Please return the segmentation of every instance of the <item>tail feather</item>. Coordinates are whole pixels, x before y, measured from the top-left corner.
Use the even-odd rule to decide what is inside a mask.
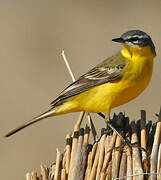
[[[22,125],[14,129],[5,135],[4,137],[8,137],[12,135],[25,128],[39,121],[48,117],[49,117],[54,114],[55,110],[53,108],[40,115],[36,117],[29,121],[28,121]]]

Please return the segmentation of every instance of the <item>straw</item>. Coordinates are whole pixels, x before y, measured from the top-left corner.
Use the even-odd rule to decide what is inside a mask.
[[[91,151],[88,155],[87,166],[85,174],[85,180],[88,179],[89,179],[90,174],[92,167],[92,162],[91,155]]]
[[[66,150],[63,155],[62,153],[62,169],[65,169],[66,165],[66,158],[67,154],[66,156]]]
[[[31,180],[31,175],[32,174],[28,173],[26,175],[26,180]]]
[[[103,172],[102,173],[101,171],[100,180],[105,180],[106,179],[106,175],[108,175]]]
[[[132,174],[132,156],[130,147],[126,146],[127,161],[127,176]],[[130,142],[130,135],[128,132],[126,135],[128,141]],[[132,177],[127,177],[127,180],[132,180]]]
[[[143,110],[141,110],[141,122],[140,120],[141,126],[141,148],[144,148],[142,149],[147,150],[147,140],[146,125],[146,112]],[[148,172],[149,170],[148,165],[147,152],[142,150],[141,153],[142,155],[143,169],[144,172]]]
[[[77,147],[77,151],[75,155],[75,158],[72,171],[71,180],[76,180],[74,179],[81,180],[82,178],[82,173],[83,175],[82,168],[82,163],[81,165],[82,160],[82,156],[81,152],[82,154],[81,150],[83,142],[84,131],[83,127],[81,130],[80,128],[78,143]]]
[[[141,121],[137,121],[137,127],[135,122],[133,121],[127,126],[129,130],[126,133],[125,139],[133,145],[130,148],[126,143],[126,145],[121,141],[120,137],[116,135],[116,133],[111,131],[107,134],[103,134],[103,130],[100,138],[93,145],[89,144],[90,129],[88,125],[85,125],[85,129],[80,127],[82,117],[80,117],[74,127],[74,133],[72,139],[70,133],[66,137],[66,144],[65,151],[62,155],[58,148],[57,151],[56,164],[54,164],[48,168],[42,165],[41,168],[41,173],[38,178],[36,172],[28,173],[26,175],[26,180],[70,180],[121,180],[125,179],[130,180],[141,180],[150,178],[152,180],[161,180],[161,118],[158,114],[159,119],[158,123],[147,123],[146,125],[145,118],[145,113],[143,110],[141,113]],[[73,166],[71,170],[71,176],[69,176],[71,164],[72,152],[73,148],[75,152],[73,156]],[[147,168],[145,165],[144,156],[148,161],[148,157],[151,157],[150,162],[147,161]],[[143,152],[147,152],[149,153],[143,156]],[[152,166],[149,169],[149,163]],[[132,134],[130,133],[132,128]]]
[[[66,137],[66,164],[65,165],[66,173],[69,174],[70,161],[71,153],[71,145],[72,143],[71,134],[68,134]]]
[[[66,170],[64,169],[62,169],[61,172],[61,180],[67,180]]]
[[[116,149],[114,152],[114,154],[115,158],[114,156],[115,161],[112,161],[113,166],[114,165],[113,169],[114,173],[114,176],[111,177],[116,178],[117,178],[119,173],[120,160],[121,156],[121,148]],[[121,146],[122,142],[122,141],[119,136],[117,136],[115,146],[116,148]]]
[[[49,174],[48,178],[49,180],[53,180],[54,175],[55,175],[56,164],[55,163],[49,167]]]
[[[77,148],[78,138],[78,131],[80,130],[80,126],[84,116],[84,112],[81,112],[77,122],[74,127],[74,131],[72,143],[71,157],[70,164],[68,179],[70,180],[71,179],[72,171],[73,169],[75,156]]]
[[[124,150],[122,154],[120,165],[119,172],[119,177],[125,176],[127,172],[127,155],[124,147]]]
[[[159,120],[158,124],[157,122],[156,130],[154,138],[153,146],[151,156],[151,165],[150,172],[153,173],[157,172],[157,163],[158,157],[159,147],[161,140],[161,123],[160,118],[161,120],[160,116],[161,118],[161,110],[160,108]],[[151,178],[151,180],[153,180],[157,178],[156,175],[152,175]]]
[[[97,141],[98,141],[98,136],[96,130],[96,129],[92,120],[90,113],[87,113],[87,117],[89,124],[90,128],[92,132],[94,142]]]
[[[91,177],[90,176],[91,173],[94,160],[94,159],[96,152],[98,144],[97,141],[93,146],[92,151],[89,153],[88,157],[88,161],[86,170],[86,174],[87,180]]]
[[[158,175],[158,180],[161,179],[161,142],[160,142],[159,151],[158,151],[158,164],[157,164],[157,173],[160,173],[160,174]],[[161,140],[160,140],[161,141]]]
[[[94,180],[96,175],[97,169],[99,158],[100,148],[100,144],[101,144],[99,141],[97,148],[96,154],[94,160],[91,172],[89,179],[90,180]]]
[[[60,178],[60,172],[61,158],[61,153],[58,149],[57,147],[57,151],[56,164],[54,178],[54,180],[59,180]]]
[[[41,170],[42,179],[44,180],[48,180],[48,175],[49,173],[47,167],[46,167],[43,165],[40,166]]]
[[[41,173],[38,179],[40,180],[43,180],[42,174]]]
[[[107,172],[106,175],[107,173],[106,180],[111,180],[112,176],[112,161],[110,161],[107,169]]]
[[[117,136],[115,132],[113,132],[113,135],[112,135],[110,144],[107,148],[107,153],[105,154],[105,158],[103,164],[102,171],[106,171],[108,165],[109,159],[110,161],[111,151],[110,150],[114,147],[116,139]]]
[[[133,146],[132,148],[133,156],[133,174],[139,174],[137,173],[142,174],[143,172],[142,166],[141,162],[139,150],[137,146]],[[136,132],[136,125],[134,121],[131,122],[132,132],[132,136],[131,143],[134,144],[138,143],[138,138]],[[143,180],[144,178],[144,176],[142,175],[138,177],[137,176],[137,180]]]
[[[31,174],[32,180],[37,180],[38,179],[37,174],[37,172],[32,172]]]
[[[99,180],[100,179],[100,175],[103,164],[104,155],[105,151],[105,145],[106,135],[104,134],[101,138],[100,143],[100,147],[99,158],[97,170],[96,176],[96,180]]]

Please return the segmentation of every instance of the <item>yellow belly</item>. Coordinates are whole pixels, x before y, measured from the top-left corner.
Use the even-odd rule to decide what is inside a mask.
[[[74,97],[73,100],[78,103],[78,107],[82,110],[92,112],[103,112],[110,111],[110,109],[126,103],[138,96],[147,86],[148,85],[151,78],[153,66],[153,60],[151,59],[148,60],[144,58],[138,58],[140,59],[135,59],[135,62],[129,62],[129,64],[124,72],[121,80],[115,82],[109,83],[104,84],[91,89],[81,94],[77,95],[77,97]]]
[[[61,114],[71,112],[85,111],[94,112],[102,112],[109,113],[112,107],[113,108],[119,106],[128,102],[138,96],[147,86],[148,85],[151,78],[153,67],[153,58],[140,57],[136,58],[135,56],[135,58],[129,61],[125,70],[122,75],[121,79],[114,82],[103,84],[77,95],[70,98],[68,98],[67,102],[62,105],[59,109],[56,114]]]

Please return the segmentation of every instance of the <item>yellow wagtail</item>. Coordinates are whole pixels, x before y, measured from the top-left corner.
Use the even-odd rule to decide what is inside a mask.
[[[109,114],[111,109],[126,103],[138,96],[148,85],[152,75],[153,67],[153,60],[156,55],[155,47],[149,35],[142,31],[138,30],[133,30],[125,33],[119,38],[113,39],[111,40],[120,43],[123,45],[123,49],[114,55],[108,58],[89,71],[67,87],[51,104],[52,107],[44,113],[36,117],[17,128],[5,135],[7,137],[32,124],[38,121],[48,117],[64,114],[72,112],[76,112],[85,111],[98,113],[103,112],[107,115],[105,119],[107,122],[109,119]]]

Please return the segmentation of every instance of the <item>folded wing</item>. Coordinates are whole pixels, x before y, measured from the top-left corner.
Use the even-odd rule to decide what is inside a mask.
[[[121,75],[124,70],[126,66],[126,59],[122,56],[120,52],[115,55],[105,60],[101,63],[82,76],[77,80],[71,84],[65,89],[61,92],[61,94],[50,104],[54,107],[60,103],[61,103],[61,101],[68,98],[79,94],[88,90],[90,90],[89,89],[102,84],[114,81],[122,77],[121,76]]]

